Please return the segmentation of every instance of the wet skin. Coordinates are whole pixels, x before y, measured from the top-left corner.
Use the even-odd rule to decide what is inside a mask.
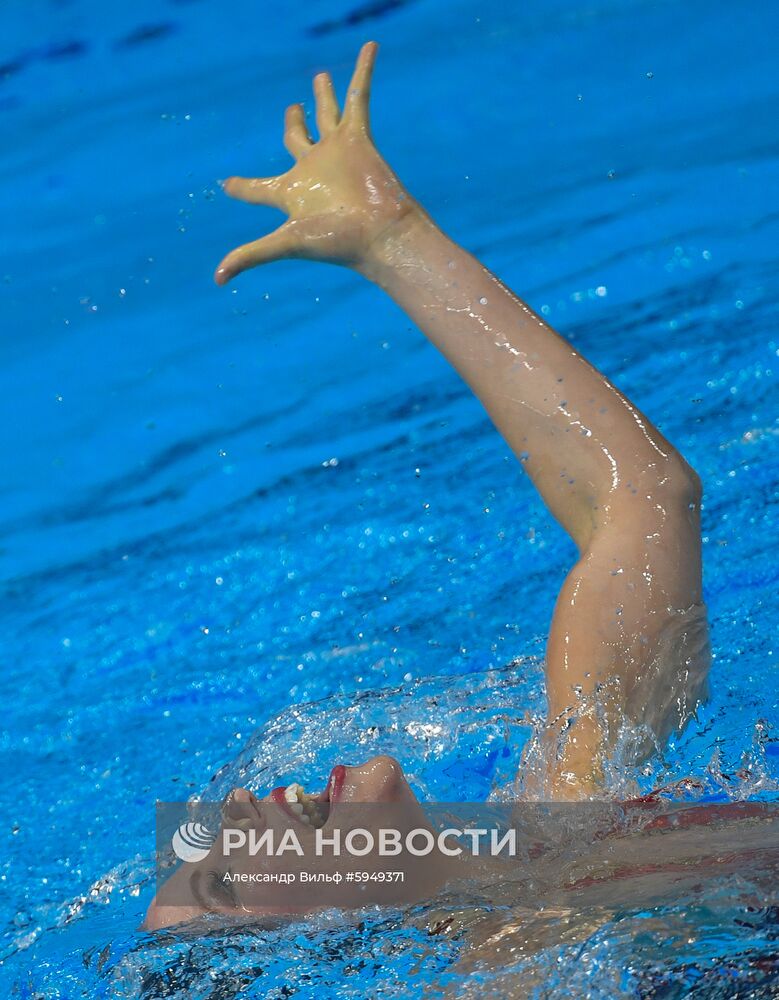
[[[546,653],[548,727],[539,742],[544,766],[534,766],[523,791],[541,797],[574,799],[601,794],[605,763],[625,724],[642,731],[636,753],[645,753],[684,726],[706,694],[709,657],[705,610],[701,597],[700,482],[690,466],[641,411],[485,267],[445,235],[401,183],[373,145],[367,108],[377,44],[363,45],[341,113],[328,73],[315,77],[317,142],[310,137],[301,104],[292,105],[286,112],[284,142],[296,163],[282,176],[259,178],[232,177],[224,183],[225,192],[244,201],[276,207],[289,217],[276,231],[230,251],[214,275],[221,286],[249,268],[292,256],[351,267],[391,296],[449,361],[475,393],[549,508],[577,545],[579,557],[562,586],[551,623]]]
[[[684,724],[705,694],[708,656],[700,582],[699,479],[676,450],[622,393],[473,257],[446,237],[400,182],[374,146],[369,127],[368,104],[377,45],[363,45],[342,111],[327,73],[315,77],[317,142],[309,136],[301,104],[289,106],[283,141],[296,163],[282,176],[263,178],[230,178],[223,187],[230,196],[280,209],[289,217],[276,231],[231,251],[217,269],[215,279],[220,286],[247,269],[282,258],[305,258],[350,267],[391,295],[474,391],[556,518],[576,542],[580,556],[561,589],[550,628],[545,666],[550,719],[541,740],[542,766],[534,766],[532,794],[551,799],[581,798],[601,794],[604,758],[611,752],[622,722],[643,726],[659,742]],[[306,901],[247,895],[237,886],[226,900],[206,863],[179,868],[150,907],[145,926],[151,929],[187,920],[207,912],[305,912]],[[379,757],[360,767],[337,769],[341,801],[403,805],[413,812],[415,800],[396,762]],[[233,791],[224,821],[263,828],[304,821],[287,814],[277,791],[260,802],[246,789]],[[338,806],[330,796],[331,822]]]

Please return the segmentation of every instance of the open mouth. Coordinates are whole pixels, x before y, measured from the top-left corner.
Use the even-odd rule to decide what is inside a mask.
[[[326,823],[332,812],[333,807],[339,800],[345,779],[346,769],[344,765],[337,765],[332,771],[324,790],[312,795],[306,792],[302,784],[295,782],[274,789],[270,794],[271,801],[282,807],[286,814],[298,822],[316,829],[321,829]]]

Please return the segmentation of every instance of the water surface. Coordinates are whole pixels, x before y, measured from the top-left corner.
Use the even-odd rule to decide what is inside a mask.
[[[309,95],[310,75],[328,66],[342,88],[361,40],[381,41],[373,114],[377,145],[446,231],[478,255],[633,398],[696,467],[704,482],[704,561],[715,652],[711,704],[647,772],[628,776],[644,788],[693,775],[713,798],[768,795],[778,775],[775,627],[778,428],[776,416],[779,97],[774,41],[779,21],[771,5],[603,0],[599,3],[313,2],[268,11],[253,3],[154,2],[119,7],[86,1],[6,0],[0,36],[0,206],[6,224],[0,270],[4,474],[1,481],[5,725],[2,734],[4,993],[23,996],[305,996],[315,988],[343,996],[403,996],[412,968],[426,981],[445,976],[464,948],[461,941],[431,937],[408,913],[324,914],[296,930],[147,940],[135,930],[150,897],[154,805],[243,779],[323,777],[335,759],[357,760],[379,750],[397,754],[423,796],[480,799],[506,787],[543,700],[540,654],[555,594],[575,554],[469,392],[391,302],[353,274],[302,262],[282,262],[216,290],[210,274],[224,251],[276,224],[274,212],[229,202],[217,186],[220,176],[283,171],[282,108]],[[624,913],[595,927],[585,947],[560,940],[526,962],[546,995],[643,996],[711,995],[732,980],[764,990],[775,945],[776,914],[748,914],[740,887],[723,886],[728,904]],[[517,969],[509,962],[490,975],[461,971],[457,989],[499,995]]]

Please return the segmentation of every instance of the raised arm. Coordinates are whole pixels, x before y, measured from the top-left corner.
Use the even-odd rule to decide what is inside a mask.
[[[236,198],[281,208],[290,218],[273,233],[231,252],[216,271],[220,285],[248,267],[285,257],[302,257],[347,265],[386,290],[453,365],[480,400],[555,516],[577,544],[581,556],[567,577],[556,606],[547,649],[547,686],[550,718],[548,775],[539,790],[554,797],[594,792],[602,778],[602,755],[613,747],[623,717],[648,726],[659,739],[683,724],[705,691],[705,628],[695,610],[701,603],[700,543],[698,522],[699,482],[694,472],[648,420],[610,382],[472,256],[445,236],[403,187],[374,147],[368,127],[368,98],[376,45],[368,42],[361,51],[341,117],[328,74],[316,76],[318,143],[309,138],[301,105],[287,109],[285,143],[297,163],[283,176],[260,179],[230,178],[224,189]],[[662,650],[673,631],[684,659]]]

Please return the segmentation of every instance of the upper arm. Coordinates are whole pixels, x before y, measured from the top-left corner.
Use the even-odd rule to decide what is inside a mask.
[[[595,533],[588,547],[566,577],[555,606],[546,655],[547,687],[550,720],[563,719],[571,732],[564,767],[573,774],[593,776],[599,752],[613,747],[619,727],[646,725],[659,740],[679,726],[704,694],[708,653],[703,616],[686,610],[701,607],[700,537],[697,504],[685,490],[670,489],[616,511]],[[685,629],[694,630],[694,639],[684,640]],[[666,639],[675,629],[677,634],[672,645]]]

